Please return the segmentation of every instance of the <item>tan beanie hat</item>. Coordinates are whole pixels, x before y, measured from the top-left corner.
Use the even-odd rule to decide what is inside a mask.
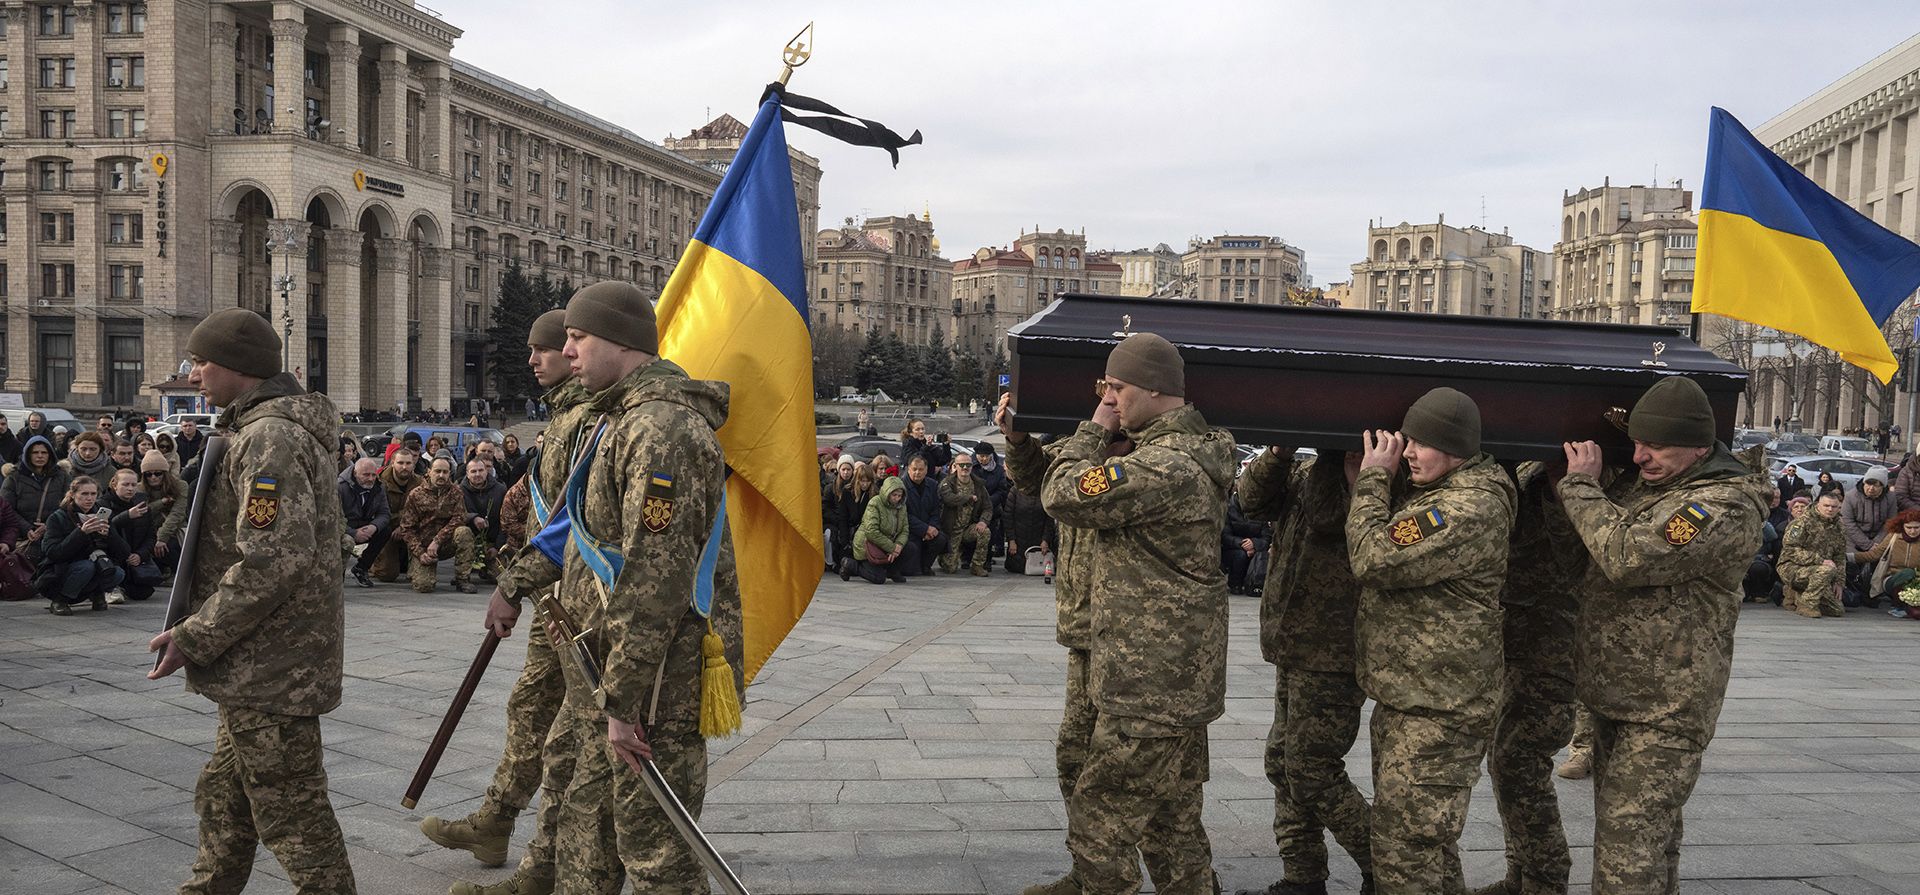
[[[1106,368],[1107,376],[1149,391],[1157,391],[1165,395],[1184,397],[1184,362],[1177,347],[1164,338],[1154,333],[1140,332],[1122,339],[1109,355]]]
[[[214,312],[199,323],[190,334],[187,347],[189,354],[247,376],[263,379],[270,378],[282,372],[281,340],[266,319],[251,310],[235,307]]]
[[[1480,453],[1481,435],[1481,421],[1477,404],[1464,393],[1450,387],[1439,387],[1429,391],[1414,403],[1407,412],[1401,430],[1405,436],[1456,457],[1470,458]]]
[[[643,292],[632,284],[618,281],[603,281],[578,290],[568,303],[565,314],[566,328],[580,330],[630,348],[653,354],[658,352],[657,326],[653,308]]]
[[[157,450],[150,450],[145,453],[140,464],[141,473],[154,472],[165,472],[170,471],[170,464],[165,455]]]
[[[555,308],[540,315],[531,326],[527,341],[529,346],[556,350],[563,348],[566,340],[566,309]]]

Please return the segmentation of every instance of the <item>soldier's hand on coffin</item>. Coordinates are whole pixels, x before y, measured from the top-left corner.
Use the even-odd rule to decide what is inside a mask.
[[[1390,471],[1397,469],[1405,449],[1406,439],[1401,433],[1384,430],[1363,431],[1362,469],[1378,468]]]
[[[1001,434],[1011,442],[1016,443],[1026,440],[1026,434],[1014,430],[1014,410],[1011,404],[1012,394],[1008,392],[1001,395],[993,414],[993,421]]]
[[[488,605],[484,618],[484,626],[499,638],[505,639],[509,637],[521,611],[520,607],[507,600],[503,588],[497,586],[490,596]]]
[[[1594,441],[1567,442],[1563,446],[1566,456],[1566,474],[1582,474],[1598,479],[1603,469],[1603,461],[1601,448]]]
[[[624,763],[638,773],[642,770],[641,760],[651,761],[654,756],[644,728],[609,716],[607,726],[609,743]]]

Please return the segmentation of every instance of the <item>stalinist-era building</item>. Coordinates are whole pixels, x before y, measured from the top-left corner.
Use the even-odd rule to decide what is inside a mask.
[[[1514,242],[1509,233],[1494,233],[1479,227],[1460,228],[1446,224],[1444,213],[1435,223],[1390,225],[1369,222],[1367,258],[1351,266],[1353,280],[1338,300],[1345,306],[1369,309],[1476,316],[1533,318],[1547,316],[1552,275],[1550,255]]]
[[[663,285],[722,175],[711,159],[692,160],[555,98],[452,59],[459,28],[407,0],[316,0],[176,3],[9,3],[0,8],[0,198],[0,294],[5,296],[5,388],[36,404],[74,408],[157,408],[151,386],[176,372],[192,326],[211,310],[238,305],[260,311],[287,335],[287,367],[345,410],[457,409],[484,389],[485,333],[499,276],[509,262],[577,284],[612,278],[630,280],[655,293]],[[817,201],[818,164],[799,187],[803,206]]]

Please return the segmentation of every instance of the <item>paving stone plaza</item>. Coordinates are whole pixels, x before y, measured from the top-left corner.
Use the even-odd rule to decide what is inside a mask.
[[[1064,652],[1054,643],[1051,587],[996,572],[993,577],[943,576],[881,587],[827,578],[803,621],[749,690],[744,734],[714,747],[704,825],[754,893],[1008,893],[1065,872],[1064,812],[1053,774],[1052,738],[1063,698]],[[1683,891],[1705,893],[1920,893],[1920,624],[1869,613],[1813,622],[1770,608],[1749,607],[1740,623],[1734,680],[1704,775],[1687,811]],[[38,602],[0,604],[0,893],[171,893],[186,876],[197,839],[191,789],[215,734],[211,705],[173,680],[147,683],[145,644],[164,612],[157,600],[56,619]],[[445,587],[422,597],[400,584],[348,589],[346,701],[324,721],[331,788],[362,893],[439,895],[455,880],[505,877],[531,832],[532,814],[523,814],[508,867],[492,870],[429,844],[415,828],[423,814],[462,815],[479,803],[503,743],[503,702],[521,661],[524,640],[504,645],[417,812],[398,807],[415,765],[479,643],[484,595],[460,595]],[[1213,724],[1206,821],[1225,888],[1262,887],[1279,876],[1260,752],[1271,712],[1272,668],[1259,660],[1256,600],[1234,597],[1227,714]],[[1502,873],[1500,827],[1483,777],[1462,844],[1469,884],[1490,882]],[[1587,782],[1559,781],[1578,883],[1590,873],[1591,791]],[[249,892],[287,892],[276,861],[262,850]],[[1371,792],[1364,735],[1348,762],[1363,791]],[[1332,891],[1355,891],[1357,870],[1337,856]]]

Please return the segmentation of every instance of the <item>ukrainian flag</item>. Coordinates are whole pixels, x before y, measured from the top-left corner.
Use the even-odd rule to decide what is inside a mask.
[[[769,93],[657,304],[661,352],[696,378],[727,381],[731,386],[730,414],[718,436],[734,474],[729,478],[727,513],[737,540],[751,548],[736,551],[744,618],[745,676],[751,679],[801,616],[821,578],[823,548],[813,403],[813,375],[799,218],[778,93]]]
[[[1725,110],[1712,109],[1706,171],[1701,200],[1700,231],[1692,310],[1717,314],[1798,335],[1837,352],[1846,361],[1869,371],[1886,384],[1899,368],[1880,326],[1920,285],[1920,246],[1878,225],[1820,187],[1769,150]]]

